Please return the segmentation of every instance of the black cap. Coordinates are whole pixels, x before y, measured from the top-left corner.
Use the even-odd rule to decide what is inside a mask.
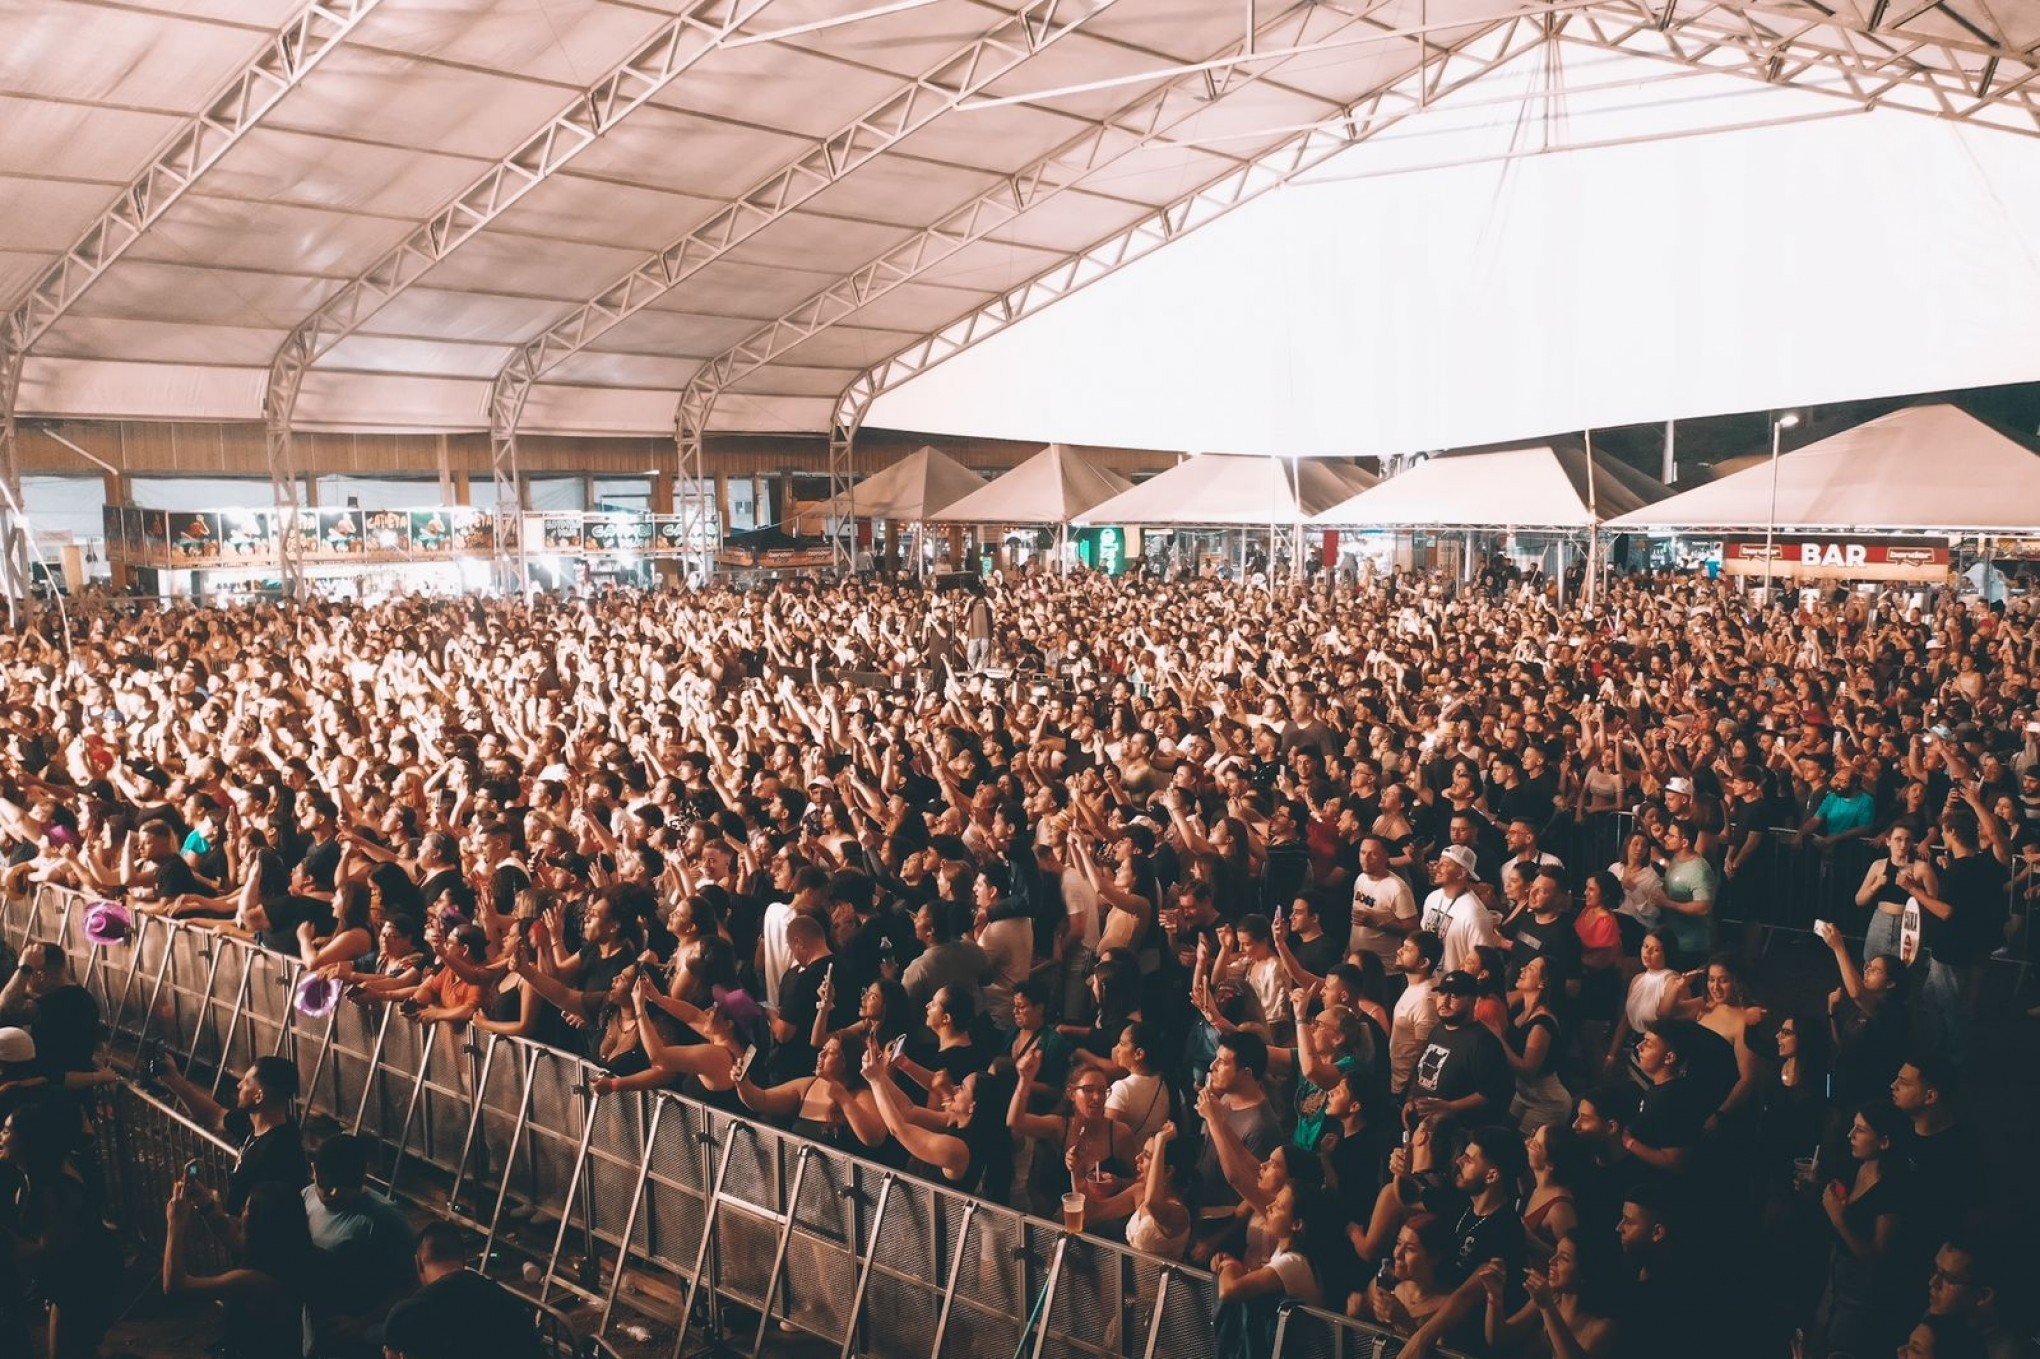
[[[1456,970],[1445,973],[1434,986],[1435,993],[1440,994],[1474,997],[1480,994],[1480,984],[1473,973],[1463,970]]]

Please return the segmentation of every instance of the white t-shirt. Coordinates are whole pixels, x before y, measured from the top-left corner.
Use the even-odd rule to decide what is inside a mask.
[[[1107,1111],[1132,1130],[1136,1144],[1143,1144],[1170,1119],[1170,1101],[1160,1076],[1130,1073],[1111,1084],[1106,1103]]]
[[[1288,992],[1290,979],[1279,955],[1263,960],[1249,962],[1245,968],[1244,981],[1258,1001],[1262,1019],[1271,1026],[1289,1018],[1290,1009]]]
[[[1066,869],[1062,877],[1063,900],[1070,923],[1070,939],[1081,941],[1087,951],[1096,954],[1101,937],[1098,893],[1077,869]]]
[[[1385,964],[1392,964],[1402,936],[1361,922],[1357,913],[1359,909],[1389,910],[1398,921],[1416,920],[1419,912],[1414,896],[1406,880],[1392,873],[1376,879],[1363,873],[1356,877],[1352,903],[1356,909],[1349,935],[1348,952],[1371,952],[1380,957]]]
[[[763,956],[763,979],[768,1009],[778,1010],[781,979],[793,963],[787,933],[789,925],[797,913],[789,902],[774,902],[765,907],[760,934]]]
[[[1027,979],[1033,960],[1033,924],[1028,918],[1018,917],[989,923],[977,936],[977,943],[993,963],[993,975],[986,989],[986,1002],[994,1023],[1003,1029],[1012,1027],[1012,1002],[1015,988]]]
[[[1471,969],[1476,947],[1498,945],[1499,940],[1490,912],[1470,888],[1453,897],[1440,887],[1427,896],[1422,915],[1423,928],[1440,935],[1444,943],[1443,957],[1437,975],[1452,971]]]
[[[1390,1047],[1392,1090],[1399,1094],[1406,1090],[1419,1056],[1438,1021],[1433,993],[1434,983],[1432,977],[1410,983],[1396,1002],[1391,1019]]]

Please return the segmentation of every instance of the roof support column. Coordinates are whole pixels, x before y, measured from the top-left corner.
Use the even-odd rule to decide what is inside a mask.
[[[689,390],[689,396],[680,402],[676,416],[676,484],[674,490],[677,511],[681,517],[683,561],[688,560],[699,543],[701,552],[700,572],[703,581],[713,576],[727,526],[726,517],[718,511],[713,526],[709,525],[705,467],[705,441],[708,421],[714,405],[715,393]]]
[[[23,366],[26,358],[25,347],[12,342],[14,335],[0,336],[0,503],[0,555],[0,593],[6,596],[10,621],[17,626],[33,618],[34,602],[31,560],[32,548],[29,525],[23,508],[17,423],[17,407]]]

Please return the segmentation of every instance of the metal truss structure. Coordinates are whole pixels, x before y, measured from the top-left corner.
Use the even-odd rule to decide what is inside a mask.
[[[515,463],[517,427],[532,388],[545,373],[860,167],[880,156],[1111,7],[1118,0],[1032,0],[1011,17],[915,79],[734,200],[710,220],[643,263],[597,297],[522,346],[494,381],[489,406],[493,468],[499,481]],[[679,503],[685,542],[705,536],[706,500],[698,494],[685,494]],[[699,487],[703,473],[697,444],[691,462],[683,452],[679,473],[682,488]]]
[[[1888,27],[1880,27],[1887,5],[1880,0],[1859,26],[1814,3],[1763,5],[1614,0],[1584,9],[1553,5],[1547,15],[1508,20],[1443,49],[1428,46],[1425,67],[1353,103],[1341,113],[923,337],[860,374],[839,396],[830,430],[829,492],[832,503],[846,498],[854,477],[855,436],[877,397],[1289,180],[1545,42],[1564,41],[1656,58],[1701,70],[1836,95],[1867,108],[1883,105],[2040,136],[2040,42],[2014,52],[2002,47],[2003,32],[1983,29],[1940,5],[1918,6]],[[683,450],[701,439],[716,396],[733,380],[828,326],[825,316],[870,283],[862,270],[717,359],[682,395],[675,432]],[[1915,27],[1935,15],[1956,25],[1962,35],[1930,34]],[[839,568],[849,563],[847,541],[833,538]]]
[[[32,547],[22,506],[16,418],[24,361],[34,345],[189,189],[311,73],[380,4],[382,0],[315,0],[282,26],[218,96],[186,124],[63,256],[38,278],[27,295],[0,324],[0,489],[4,489],[4,555],[0,555],[0,591],[11,600],[33,601],[30,586]]]
[[[264,420],[277,509],[285,527],[298,523],[297,479],[291,424],[305,374],[318,359],[629,115],[734,36],[772,0],[702,0],[666,24],[625,59],[356,278],[341,288],[293,330],[272,362],[264,402]],[[508,468],[496,467],[497,518],[496,551],[500,571],[506,549],[504,506],[513,524],[521,501],[514,465]],[[295,593],[300,572],[298,534],[284,531],[278,538],[286,593]]]
[[[996,231],[1209,108],[1220,99],[1274,69],[1243,62],[1185,74],[1148,93],[1008,177],[941,220],[787,311],[704,365],[681,394],[676,411],[676,438],[682,466],[700,466],[702,444],[717,400],[731,385]],[[1274,15],[1248,36],[1213,54],[1212,62],[1333,39],[1357,29],[1388,27],[1364,16],[1349,16],[1306,2]]]
[[[437,186],[394,215],[408,235],[391,250],[372,211],[355,238],[377,262],[333,291],[308,262],[275,269],[246,244],[275,218],[232,217],[227,269],[314,290],[293,296],[284,325],[303,315],[279,350],[267,331],[249,365],[269,363],[263,406],[287,585],[298,584],[298,471],[290,432],[306,373],[398,296],[695,64],[719,50],[884,18],[888,43],[920,44],[948,54],[918,77],[874,68],[849,51],[830,54],[860,82],[823,123],[866,109],[820,139],[772,115],[769,98],[700,112],[752,138],[734,143],[779,169],[755,182],[740,168],[697,190],[718,205],[705,222],[566,315],[534,293],[540,266],[490,299],[524,306],[503,324],[531,336],[493,376],[486,406],[497,495],[499,563],[515,550],[520,525],[517,432],[532,390],[561,364],[717,262],[757,279],[767,270],[734,251],[945,115],[988,104],[1042,104],[1074,130],[1030,141],[1022,169],[991,155],[945,164],[897,223],[861,222],[915,233],[873,257],[842,242],[814,272],[828,284],[773,319],[718,332],[705,367],[624,385],[681,385],[674,425],[683,480],[675,498],[692,542],[713,545],[702,447],[719,399],[833,328],[861,333],[836,347],[839,371],[862,370],[832,403],[830,491],[848,490],[857,432],[877,396],[1218,217],[1543,43],[1576,44],[1878,107],[2040,137],[2040,16],[2009,0],[1279,0],[1243,30],[1204,14],[1192,51],[1228,44],[1207,60],[1179,66],[1141,40],[1137,4],[1100,18],[1117,0],[996,0],[1002,19],[976,39],[940,37],[954,10],[914,26],[915,0],[852,10],[766,34],[740,30],[773,0],[700,0],[603,48],[602,65],[630,52],[593,86],[538,74],[507,108],[553,109],[562,84],[573,101],[524,142],[448,201]],[[250,63],[226,45],[208,70],[235,74],[0,319],[0,590],[27,596],[33,546],[21,511],[15,418],[26,361],[40,342],[48,355],[209,364],[203,343],[184,340],[185,360],[162,359],[106,322],[81,338],[98,307],[65,314],[102,277],[165,267],[148,249],[119,265],[133,244],[344,41],[432,68],[430,44],[405,52],[401,33],[356,31],[381,0],[316,0],[269,37]],[[1303,89],[1313,126],[1266,128],[1231,154],[1206,149],[1184,162],[1209,181],[1127,225],[1125,212],[1090,222],[1071,201],[1039,219],[1056,223],[1055,247],[1030,246],[1029,278],[986,301],[991,285],[971,286],[969,313],[939,288],[906,289],[970,247],[1009,239],[1006,229],[1073,187],[1112,197],[1107,168],[1161,142],[1173,130],[1249,85],[1307,69],[1317,78]],[[209,182],[189,206],[300,210],[285,191]],[[1343,90],[1308,56],[1369,44],[1400,45],[1396,62],[1358,61]],[[331,110],[312,110],[291,135],[330,138],[313,155],[355,146],[355,128]],[[990,87],[1088,22],[1093,30],[1036,66],[1048,88],[1028,95]],[[385,69],[349,73],[338,61],[317,84],[342,87],[335,108],[353,109]],[[236,44],[247,30],[227,20],[115,6],[149,18],[157,33],[211,23]],[[915,340],[892,353],[871,304],[891,294],[889,327]],[[114,121],[133,111],[110,96],[52,102],[101,109]],[[658,177],[610,167],[623,191],[658,190]],[[473,418],[472,395],[446,398],[441,415],[453,424]],[[144,303],[184,294],[157,275],[137,287]],[[378,338],[432,342],[432,326],[406,332],[387,317]],[[513,15],[497,22],[495,49],[517,51]],[[803,154],[756,150],[790,134],[803,137]],[[196,319],[257,335],[256,319]],[[192,107],[163,94],[175,81],[158,81],[151,106]],[[980,175],[951,194],[941,172]],[[1116,113],[1096,93],[1129,86]],[[109,43],[103,65],[115,71],[127,49]],[[111,304],[103,310],[123,321],[150,318]],[[447,88],[448,102],[470,100],[475,87]],[[191,226],[180,212],[158,234]],[[236,179],[242,156],[213,177]],[[1061,100],[1090,94],[1082,113]],[[477,76],[516,77],[510,64]],[[433,79],[462,64],[441,60]]]
[[[1419,111],[1426,104],[1536,50],[1561,28],[1569,16],[1558,14],[1511,19],[1483,28],[1448,45],[1426,44],[1424,58],[1411,71],[1344,107],[1336,117],[1240,165],[1083,252],[1057,264],[862,373],[838,398],[830,435],[828,462],[831,500],[847,496],[854,472],[854,441],[872,402],[882,393],[930,369],[1070,295],[1113,274]],[[840,534],[834,539],[838,565],[847,565],[850,550]]]

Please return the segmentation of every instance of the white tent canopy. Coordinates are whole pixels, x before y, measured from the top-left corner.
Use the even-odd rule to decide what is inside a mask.
[[[935,521],[1002,524],[1065,524],[1097,505],[1129,489],[1133,483],[1117,473],[1098,466],[1075,449],[1060,443],[1049,445],[1017,467],[929,517]]]
[[[848,515],[900,522],[920,522],[984,487],[984,479],[933,446],[925,446],[856,485],[849,493]],[[830,514],[846,513],[838,501],[830,501]]]
[[[2019,441],[1951,405],[1937,404],[1906,408],[1781,456],[1773,473],[1770,460],[1617,518],[1611,526],[1618,529],[1680,528],[1747,531],[1775,523],[1778,528],[1832,532],[1881,529],[2030,531],[2040,524],[2040,458]]]
[[[1091,509],[1078,518],[1085,523],[1169,526],[1262,527],[1273,525],[1291,526],[1350,496],[1356,480],[1370,476],[1360,469],[1312,460],[1295,461],[1252,455],[1205,454],[1191,459]],[[1297,484],[1290,482],[1293,465]]]
[[[1584,449],[1541,446],[1461,453],[1432,458],[1314,516],[1312,523],[1325,526],[1403,528],[1586,528],[1669,495],[1667,487],[1610,456],[1596,453],[1590,462]]]

